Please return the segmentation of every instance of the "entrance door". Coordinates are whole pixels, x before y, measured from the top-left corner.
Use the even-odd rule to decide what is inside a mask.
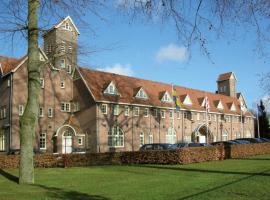
[[[62,153],[67,154],[72,153],[72,136],[65,136],[64,134],[62,144],[63,144],[62,147]]]
[[[206,143],[206,137],[204,135],[200,135],[199,138],[199,143]]]

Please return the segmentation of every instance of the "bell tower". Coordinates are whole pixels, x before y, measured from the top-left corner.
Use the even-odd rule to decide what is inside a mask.
[[[68,74],[73,72],[74,68],[77,64],[77,59],[78,35],[80,34],[77,28],[73,22],[70,16],[68,16],[60,22],[54,26],[43,35],[44,43],[44,50],[51,63],[52,63],[54,67],[61,70],[66,70]]]
[[[235,74],[232,72],[227,72],[229,73],[220,74],[217,81],[217,85],[218,93],[221,94],[228,96],[235,97],[236,97],[236,92],[237,94],[236,88],[236,84],[237,80]]]

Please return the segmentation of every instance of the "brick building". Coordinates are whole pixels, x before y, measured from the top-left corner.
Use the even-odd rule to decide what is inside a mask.
[[[208,142],[254,136],[254,122],[252,114],[248,110],[243,94],[236,92],[236,75],[232,72],[221,74],[217,80],[217,92],[213,93],[178,86],[174,86],[177,95],[181,102],[181,110],[176,110],[172,95],[172,85],[146,80],[83,68],[77,66],[77,40],[80,33],[69,16],[44,34],[44,48],[40,50],[40,60],[42,67],[40,81],[41,85],[39,118],[34,141],[35,151],[60,153],[83,152],[129,151],[138,150],[141,144],[163,142],[173,143],[181,141]],[[23,114],[27,99],[27,56],[19,59],[0,56],[0,151],[6,153],[20,148],[19,139],[19,117]],[[206,114],[204,105],[207,97],[210,105],[210,112]]]

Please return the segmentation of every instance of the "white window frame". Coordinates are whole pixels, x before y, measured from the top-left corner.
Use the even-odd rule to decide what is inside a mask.
[[[118,116],[119,114],[119,105],[113,105],[112,109],[113,107],[113,114],[114,116]]]
[[[62,89],[66,88],[65,87],[65,80],[62,79],[60,83],[61,90]]]
[[[149,144],[153,144],[154,142],[153,134],[151,132],[149,135]]]
[[[48,109],[48,117],[51,118],[52,118],[54,113],[53,112],[53,108],[51,107],[49,108]]]
[[[24,112],[24,106],[23,105],[19,105],[18,109],[19,115],[20,116],[22,116]]]
[[[101,104],[100,109],[102,114],[106,115],[108,111],[108,105],[106,104]]]
[[[144,99],[148,99],[148,95],[146,93],[143,88],[140,88],[140,89],[137,93],[135,97],[137,98]]]
[[[177,119],[181,119],[181,112],[179,111],[177,111]]]
[[[39,136],[39,147],[41,150],[45,150],[46,148],[46,139],[47,141],[46,136],[47,136],[46,132],[41,132]]]
[[[5,151],[6,149],[6,142],[5,131],[4,130],[0,130],[0,151]]]
[[[59,66],[61,69],[65,69],[66,68],[66,64],[65,59],[61,59],[60,62]]]
[[[144,139],[144,133],[142,131],[140,134],[140,147],[144,145],[145,141],[144,143],[145,140]]]
[[[158,116],[158,109],[154,109],[153,112],[155,113],[153,113],[155,118],[159,117]]]
[[[111,82],[104,91],[104,94],[114,95],[118,95],[118,92],[116,87],[113,82]]]
[[[117,148],[120,147],[124,147],[124,132],[118,127],[120,126],[115,126],[111,128],[108,133],[108,146],[111,147]]]
[[[201,120],[200,119],[200,113],[197,113],[197,121]]]
[[[174,118],[174,114],[173,110],[169,110],[169,115],[170,119],[173,119]]]
[[[140,112],[140,108],[138,107],[134,107],[134,116],[139,116]]]
[[[166,118],[166,114],[165,110],[160,110],[161,118]]]
[[[39,117],[44,117],[44,108],[43,107],[39,107]]]
[[[172,101],[172,99],[168,92],[166,91],[163,96],[161,100],[163,102],[171,103]]]
[[[67,65],[67,73],[71,74],[72,72],[72,67],[69,63],[69,65]]]
[[[78,137],[78,145],[81,146],[83,145],[83,137]]]
[[[149,108],[145,108],[144,111],[144,117],[148,117],[149,115]]]
[[[45,83],[44,78],[40,78],[40,84],[42,89],[44,89],[45,85]]]
[[[124,116],[129,116],[129,106],[125,106],[124,109]]]
[[[61,111],[64,112],[70,112],[71,110],[71,103],[69,102],[61,102]]]

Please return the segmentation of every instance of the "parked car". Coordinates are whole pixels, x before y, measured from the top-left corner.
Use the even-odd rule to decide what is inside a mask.
[[[144,144],[144,145],[140,147],[140,151],[155,150],[164,150],[171,149],[172,144],[164,143],[155,143],[151,144]]]
[[[265,142],[270,142],[270,139],[266,138],[259,138]]]
[[[235,140],[242,140],[240,141],[244,140],[245,141],[249,141],[251,143],[263,143],[264,141],[259,138],[240,138]]]
[[[232,140],[239,144],[250,144],[251,142],[247,140],[241,139],[235,139],[237,140]]]
[[[207,145],[204,143],[175,143],[177,144],[173,144],[171,147],[171,149],[183,148],[188,147],[202,147]]]
[[[240,144],[234,141],[230,140],[228,141],[219,141],[211,143],[213,146],[221,146],[222,145],[227,146],[231,145]]]

